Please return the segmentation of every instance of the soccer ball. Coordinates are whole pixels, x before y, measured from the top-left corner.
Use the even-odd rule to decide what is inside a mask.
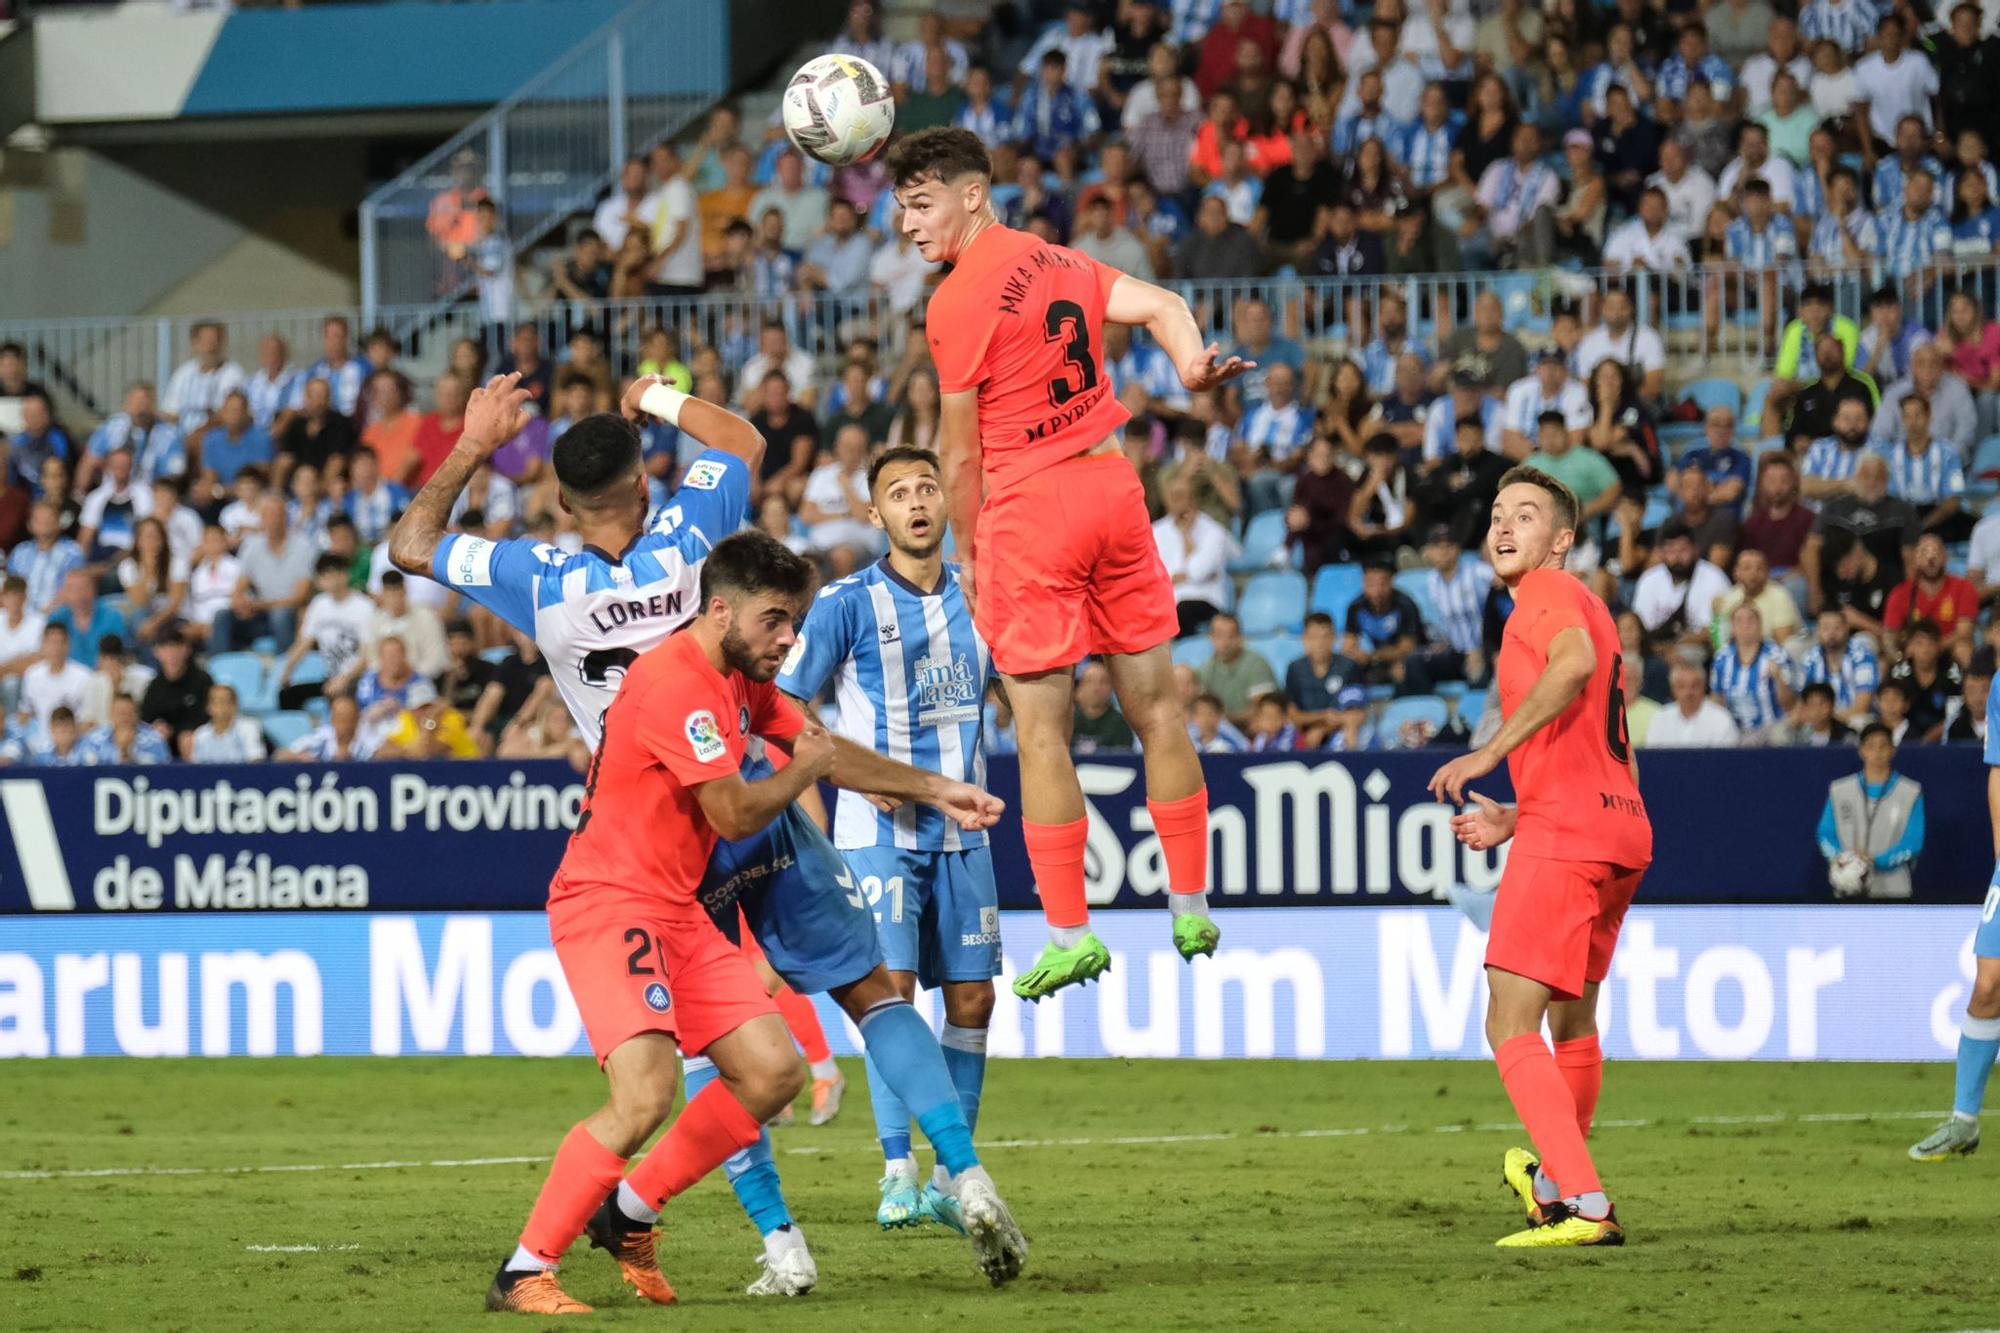
[[[1868,859],[1853,851],[1843,851],[1834,857],[1829,866],[1829,882],[1836,896],[1842,898],[1858,897],[1865,889],[1871,869]]]
[[[832,166],[843,166],[865,161],[879,151],[894,127],[894,105],[888,81],[873,64],[857,56],[830,52],[805,63],[790,80],[782,99],[783,124],[790,139],[802,152]]]

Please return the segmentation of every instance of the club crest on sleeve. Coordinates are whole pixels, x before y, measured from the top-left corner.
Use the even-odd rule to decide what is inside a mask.
[[[727,470],[723,464],[711,459],[697,461],[689,466],[681,484],[684,489],[716,489],[726,476]]]
[[[646,985],[642,992],[642,998],[645,1004],[655,1012],[664,1013],[670,1009],[672,1002],[669,990],[662,982],[654,981]]]
[[[687,717],[683,728],[698,762],[713,762],[724,757],[726,753],[726,745],[723,739],[715,716],[707,710],[696,710]]]

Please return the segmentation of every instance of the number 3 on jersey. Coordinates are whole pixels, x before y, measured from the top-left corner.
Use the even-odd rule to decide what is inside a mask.
[[[1096,387],[1100,375],[1090,343],[1090,330],[1082,307],[1068,299],[1050,302],[1045,317],[1045,341],[1052,343],[1063,342],[1065,362],[1076,371],[1077,382],[1072,383],[1068,373],[1049,380],[1047,388],[1050,405],[1060,408],[1077,396]]]

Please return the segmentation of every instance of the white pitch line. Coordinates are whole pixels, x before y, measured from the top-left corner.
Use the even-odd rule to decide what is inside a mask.
[[[264,1253],[316,1253],[324,1251],[357,1251],[362,1247],[357,1243],[323,1246],[316,1244],[274,1245],[263,1245],[251,1244],[244,1247],[247,1252]]]
[[[220,1166],[147,1166],[46,1170],[0,1170],[0,1180],[98,1179],[140,1177],[176,1177],[412,1169],[438,1169],[541,1164],[551,1159],[543,1154],[452,1159],[395,1160],[370,1162]],[[1183,1134],[995,1140],[979,1145],[988,1149],[1039,1149],[1055,1147],[1139,1146],[1177,1143],[1340,1138],[1418,1132],[1447,1133],[1520,1133],[1522,1128],[1514,1122],[1455,1123],[1418,1127],[1406,1124],[1244,1132],[1228,1131]],[[1935,1110],[1690,1117],[1684,1122],[1637,1119],[1601,1119],[1594,1126],[1605,1129],[1645,1128],[1662,1124],[1687,1123],[1706,1125],[1841,1123],[1938,1118]],[[800,1145],[783,1148],[785,1155],[807,1156],[841,1152],[876,1152],[874,1145]]]

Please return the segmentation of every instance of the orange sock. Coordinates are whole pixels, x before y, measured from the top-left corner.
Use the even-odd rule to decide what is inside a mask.
[[[1089,918],[1084,876],[1084,863],[1088,829],[1088,816],[1064,824],[1050,825],[1023,820],[1024,840],[1048,924],[1054,927],[1076,927],[1085,925]]]
[[[1587,1138],[1590,1131],[1602,1084],[1602,1055],[1599,1036],[1593,1035],[1555,1043],[1553,1053],[1554,1061],[1562,1078],[1569,1088],[1576,1108],[1576,1116],[1580,1131]]]
[[[1496,1052],[1496,1061],[1506,1092],[1539,1153],[1544,1173],[1553,1179],[1565,1197],[1602,1190],[1599,1178],[1579,1126],[1576,1104],[1548,1047],[1538,1032],[1510,1038]]]
[[[1203,893],[1209,888],[1207,863],[1209,846],[1208,793],[1204,787],[1185,797],[1168,801],[1158,801],[1148,798],[1147,803],[1166,863],[1169,889],[1176,894]]]
[[[666,1134],[626,1177],[634,1192],[654,1210],[717,1168],[733,1153],[756,1144],[763,1128],[720,1080],[706,1085],[687,1105]]]
[[[773,998],[784,1020],[809,1063],[818,1064],[831,1058],[829,1045],[812,1000],[787,986],[780,989]]]
[[[524,1248],[552,1264],[558,1262],[567,1248],[581,1235],[589,1218],[619,1184],[627,1161],[597,1141],[580,1123],[572,1127],[561,1144],[519,1241]]]

